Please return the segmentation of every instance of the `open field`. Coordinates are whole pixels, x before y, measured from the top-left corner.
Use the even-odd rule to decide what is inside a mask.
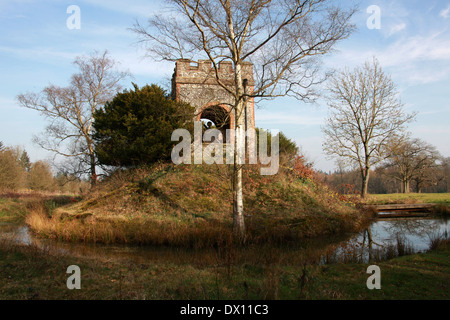
[[[407,203],[433,203],[450,206],[450,193],[413,193],[407,194],[372,194],[368,196],[364,203],[369,204],[376,204]]]

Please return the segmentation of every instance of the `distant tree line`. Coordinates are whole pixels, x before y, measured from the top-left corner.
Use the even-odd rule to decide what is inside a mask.
[[[409,152],[409,157],[402,160],[398,155],[392,155],[386,162],[375,169],[371,173],[371,178],[368,185],[368,192],[374,194],[405,193],[413,192],[418,193],[448,193],[450,185],[450,158],[441,157],[436,153],[431,152],[428,156],[424,153],[419,153],[414,157]],[[346,170],[343,166],[337,168],[333,173],[320,173],[320,178],[340,193],[359,193],[361,186],[361,182],[359,170]],[[433,146],[428,152],[435,151]]]
[[[82,192],[86,187],[86,183],[75,177],[67,174],[59,173],[53,176],[51,165],[46,161],[41,161],[31,162],[27,152],[19,147],[7,147],[0,140],[0,192],[14,192],[28,190],[32,191],[59,192],[67,194],[76,194]]]

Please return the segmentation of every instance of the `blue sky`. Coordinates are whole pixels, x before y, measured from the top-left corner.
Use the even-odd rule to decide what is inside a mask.
[[[145,57],[145,51],[136,44],[137,39],[134,33],[128,30],[137,18],[142,23],[153,13],[161,9],[162,1],[144,0],[119,1],[93,0],[76,1],[54,0],[0,0],[0,141],[7,145],[17,145],[26,149],[33,161],[50,158],[48,154],[32,143],[32,136],[44,130],[46,122],[37,112],[19,107],[15,99],[18,94],[28,92],[38,92],[50,84],[65,86],[76,69],[71,63],[76,56],[107,49],[113,58],[134,75],[132,81],[142,86],[153,82],[167,87],[174,67],[172,63],[159,63]],[[413,0],[359,0],[360,11],[353,17],[359,31],[337,46],[337,51],[323,59],[324,66],[330,68],[355,67],[376,56],[386,73],[390,74],[397,85],[407,112],[419,112],[416,121],[408,126],[413,137],[422,139],[436,146],[443,156],[450,157],[450,57],[450,0],[419,1]],[[323,135],[320,129],[328,112],[326,102],[320,101],[315,105],[305,104],[293,99],[284,98],[261,103],[256,111],[256,123],[258,127],[281,130],[300,145],[302,150],[315,164],[316,169],[328,171],[334,169],[334,160],[328,160],[322,152]],[[80,7],[81,19],[80,29],[69,29],[65,23],[70,16],[66,9],[72,4]],[[366,24],[371,14],[366,11],[371,4],[381,8],[381,29],[369,29]],[[131,86],[131,81],[125,85]]]

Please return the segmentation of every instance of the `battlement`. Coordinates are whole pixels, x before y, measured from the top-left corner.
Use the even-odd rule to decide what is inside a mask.
[[[179,59],[177,61],[173,77],[177,84],[208,84],[212,85],[217,84],[216,75],[214,68],[210,60],[204,60],[194,61],[187,59]],[[228,61],[221,61],[218,67],[220,81],[227,85],[234,86],[234,71],[232,62]],[[253,64],[246,62],[242,66],[242,78],[248,80],[248,86],[254,86],[253,71]]]

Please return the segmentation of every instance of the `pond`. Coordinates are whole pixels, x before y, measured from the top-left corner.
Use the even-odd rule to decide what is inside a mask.
[[[343,262],[359,262],[366,263],[370,261],[378,261],[385,260],[399,256],[424,252],[428,251],[432,245],[433,241],[440,239],[447,239],[450,232],[450,225],[447,219],[429,218],[388,218],[390,219],[379,218],[372,223],[369,228],[345,241],[340,243],[331,253],[329,252],[322,257],[322,263]]]
[[[373,221],[369,228],[357,234],[345,235],[337,237],[324,237],[306,240],[302,240],[300,244],[281,248],[272,246],[263,248],[250,246],[238,249],[229,247],[197,250],[193,249],[145,246],[106,245],[75,243],[64,243],[53,240],[36,238],[25,225],[0,224],[0,239],[7,239],[23,245],[34,245],[44,250],[53,251],[71,256],[80,256],[107,259],[125,259],[136,263],[149,262],[158,262],[201,265],[215,265],[227,263],[272,263],[295,264],[304,262],[325,264],[336,263],[364,263],[389,259],[396,256],[428,251],[432,241],[438,238],[447,239],[450,232],[450,225],[447,220],[434,218],[407,218],[385,219],[381,218]]]

